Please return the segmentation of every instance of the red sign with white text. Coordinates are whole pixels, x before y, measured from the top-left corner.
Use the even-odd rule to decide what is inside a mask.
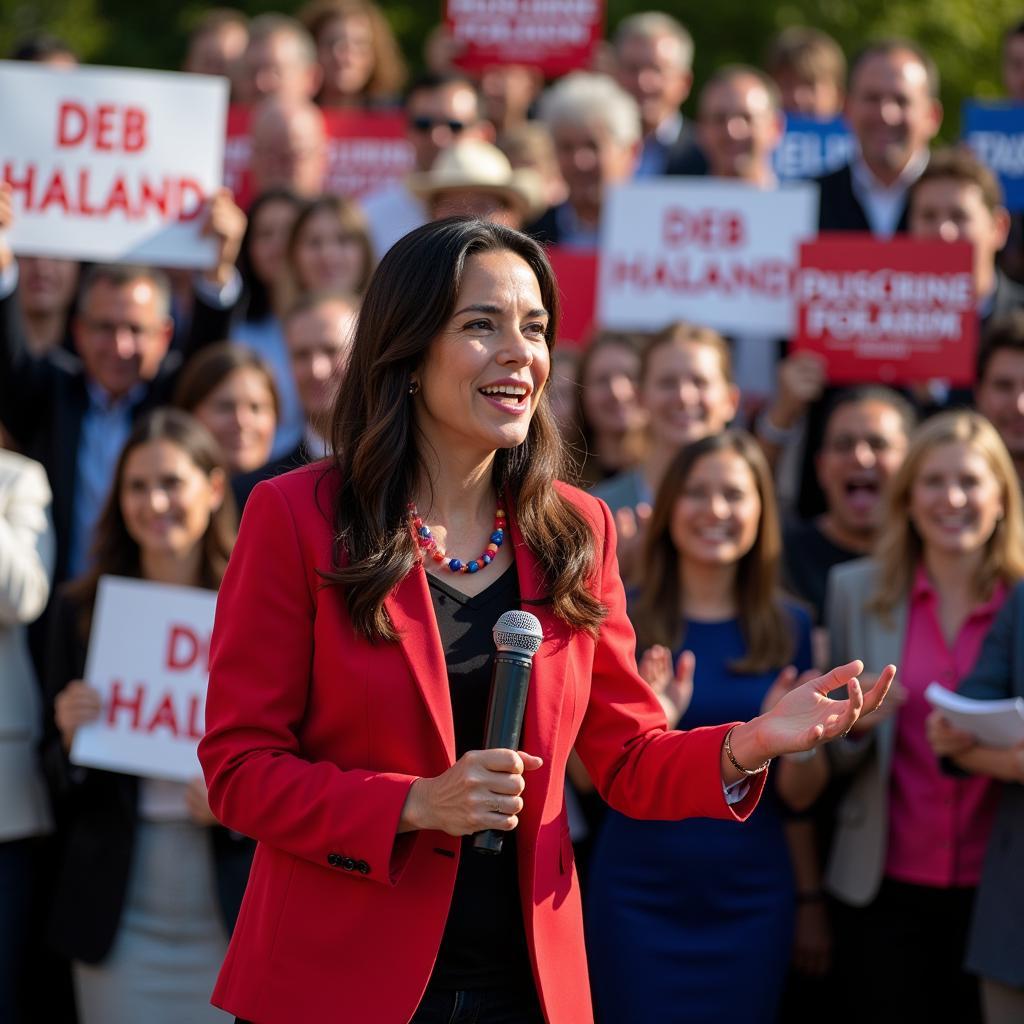
[[[576,69],[590,67],[595,49],[603,36],[604,0],[447,0],[445,7],[446,26],[455,46],[457,64],[466,70],[477,71],[493,65],[517,64],[538,67],[547,77],[555,77]]]
[[[865,235],[827,234],[801,245],[797,282],[798,324],[792,347],[819,352],[826,360],[828,381],[839,384],[870,382],[900,384],[939,379],[966,386],[974,380],[978,319],[972,272],[972,246],[968,243],[901,238],[883,241]]]
[[[577,348],[584,346],[588,343],[594,327],[597,283],[597,251],[576,250],[553,246],[547,249],[547,254],[557,281],[561,301],[558,343],[566,347]]]
[[[398,111],[372,112],[338,110],[324,112],[328,144],[328,166],[324,192],[357,199],[389,181],[402,178],[412,170],[414,159],[412,148],[406,137],[404,116]],[[251,153],[249,130],[251,110],[234,104],[228,112],[224,165],[224,183],[232,189],[240,206],[247,207],[252,200],[249,166]]]

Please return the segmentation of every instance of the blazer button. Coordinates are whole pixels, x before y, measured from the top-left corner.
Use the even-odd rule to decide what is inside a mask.
[[[342,862],[342,859],[340,855],[336,853],[328,853],[327,860],[328,864],[334,867],[340,866]]]
[[[356,866],[356,862],[352,858],[348,857],[344,857],[341,861],[341,865],[345,871],[350,871],[354,870]]]
[[[370,867],[364,860],[359,860],[355,865],[358,872],[364,875],[370,874]]]

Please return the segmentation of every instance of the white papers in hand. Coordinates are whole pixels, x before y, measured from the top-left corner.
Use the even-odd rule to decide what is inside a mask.
[[[1024,741],[1024,699],[1020,698],[993,700],[978,700],[962,696],[943,687],[938,682],[933,682],[926,688],[924,696],[932,706],[939,710],[952,725],[975,736],[982,745],[1002,748],[1013,746]]]

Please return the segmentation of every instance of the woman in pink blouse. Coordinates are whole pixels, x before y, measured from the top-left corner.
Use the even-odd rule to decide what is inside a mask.
[[[825,883],[840,904],[839,942],[850,947],[846,963],[873,950],[876,966],[854,1013],[862,1018],[867,1007],[875,1022],[946,1019],[964,1024],[981,1020],[976,982],[961,969],[969,916],[995,808],[996,784],[985,778],[959,778],[944,774],[928,743],[924,724],[930,710],[923,692],[933,680],[952,690],[972,668],[984,637],[1012,584],[1024,576],[1024,525],[1021,496],[1013,464],[995,429],[981,415],[959,410],[931,418],[915,434],[903,465],[889,484],[885,525],[874,556],[834,568],[829,580],[829,633],[833,660],[855,646],[871,672],[891,661],[901,664],[900,674],[884,710],[831,750],[836,769],[850,773],[850,784],[840,805]]]

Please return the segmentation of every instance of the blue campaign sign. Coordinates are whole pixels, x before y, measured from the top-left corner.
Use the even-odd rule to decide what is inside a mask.
[[[774,155],[775,171],[780,180],[810,179],[824,175],[847,163],[855,148],[856,144],[847,124],[841,116],[827,121],[796,115],[787,115],[785,133]]]
[[[977,156],[998,175],[1003,189],[1005,205],[1012,211],[1024,210],[1024,103],[967,101],[964,105],[962,120],[964,139]]]

